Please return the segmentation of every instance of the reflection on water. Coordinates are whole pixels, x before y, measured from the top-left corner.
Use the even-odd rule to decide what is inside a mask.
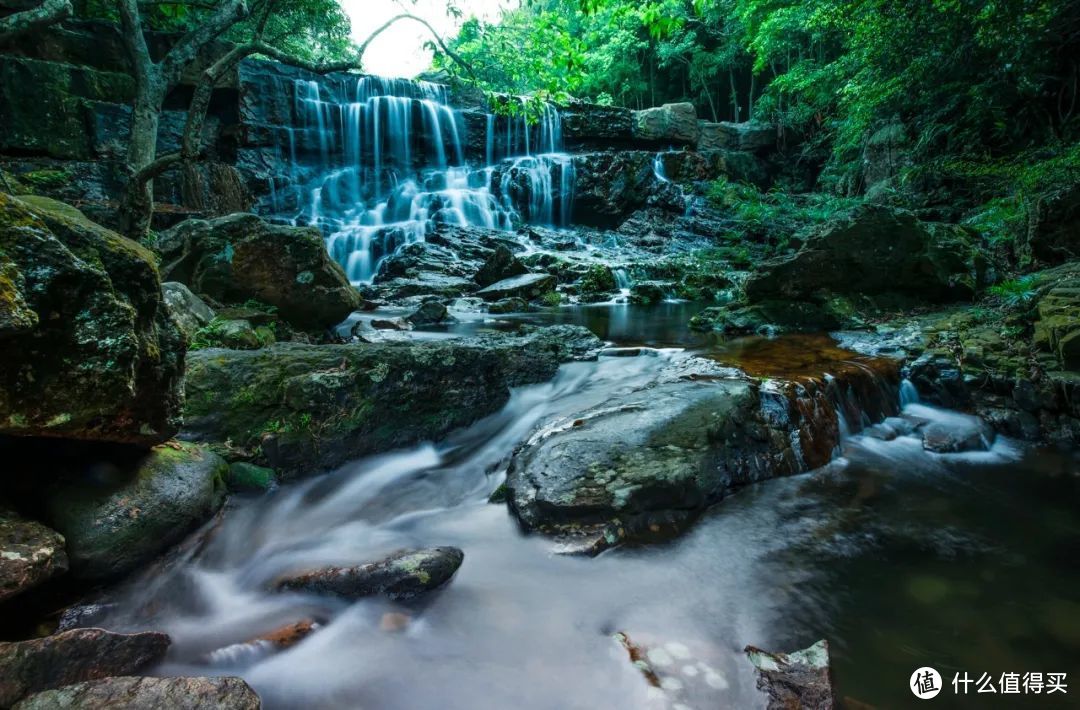
[[[907,414],[845,441],[841,457],[819,472],[753,485],[722,501],[683,537],[664,545],[612,550],[594,559],[553,555],[544,538],[523,536],[504,506],[485,502],[501,480],[512,447],[543,421],[604,402],[620,390],[648,383],[666,361],[687,354],[661,349],[635,358],[610,358],[564,366],[553,382],[519,389],[504,409],[442,443],[360,460],[324,477],[291,485],[231,510],[208,544],[167,574],[134,583],[113,626],[165,629],[175,641],[162,674],[240,674],[256,688],[269,708],[656,708],[761,707],[752,672],[741,651],[746,644],[789,651],[827,637],[832,644],[839,695],[881,707],[910,706],[907,678],[916,667],[932,664],[949,680],[955,670],[1075,672],[1080,655],[1080,522],[1078,465],[1074,456],[1025,451],[1001,438],[985,453],[928,454],[912,431],[917,419],[954,417],[909,403]],[[397,548],[458,545],[466,560],[448,587],[410,606],[375,598],[349,603],[297,593],[270,593],[266,584],[282,571],[325,564],[357,564]],[[568,322],[585,322],[622,343],[677,341],[676,324],[646,331],[615,310],[561,309]],[[668,650],[663,671],[679,685],[657,694],[612,637],[616,632]],[[321,628],[283,652],[244,642],[301,619],[317,621]]]

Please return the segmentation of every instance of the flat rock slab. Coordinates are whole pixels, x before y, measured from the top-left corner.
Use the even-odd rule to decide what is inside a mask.
[[[786,710],[790,708],[800,708],[804,710],[832,710],[836,705],[830,674],[830,660],[828,642],[823,639],[806,649],[790,653],[770,653],[749,645],[744,649],[751,662],[758,670],[757,688],[768,695],[767,710]]]
[[[393,599],[410,599],[447,583],[463,562],[464,553],[455,547],[439,547],[427,549],[399,552],[379,562],[352,567],[331,567],[299,574],[279,580],[275,585],[275,589],[333,595],[349,599],[353,599],[382,594]]]
[[[530,273],[501,280],[476,292],[476,295],[488,301],[497,301],[505,298],[520,297],[529,300],[537,298],[555,289],[557,282],[556,278],[550,274]]]
[[[88,629],[76,629],[33,640],[11,643],[0,643],[0,707],[8,707],[29,694],[61,687],[69,684],[134,673],[163,658],[170,643],[169,637],[165,634],[153,632],[122,634],[92,628]]]
[[[149,708],[159,708],[171,710],[258,710],[262,703],[255,692],[244,680],[234,677],[184,677],[162,678],[140,677],[112,677],[99,680],[78,683],[32,695],[16,705],[19,710],[52,710],[59,708],[142,710]]]
[[[54,576],[67,571],[68,561],[64,546],[64,537],[57,532],[37,522],[24,519],[10,512],[0,509],[0,602],[35,586]]]

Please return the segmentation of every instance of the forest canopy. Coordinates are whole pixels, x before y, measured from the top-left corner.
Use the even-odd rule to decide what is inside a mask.
[[[710,121],[768,121],[798,135],[806,150],[835,165],[854,159],[870,134],[900,124],[913,137],[912,163],[972,172],[972,160],[982,165],[1049,145],[1055,155],[1069,153],[1061,147],[1076,137],[1080,106],[1080,2],[1067,0],[578,0],[533,0],[505,13],[497,24],[470,19],[450,45],[473,66],[483,85],[490,90],[577,97],[595,102],[636,108],[688,100]],[[434,66],[449,72],[458,71],[437,52]],[[1005,171],[1032,162],[1027,155]]]

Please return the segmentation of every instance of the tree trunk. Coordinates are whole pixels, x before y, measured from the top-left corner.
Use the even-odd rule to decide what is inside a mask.
[[[121,196],[119,208],[120,225],[122,233],[133,239],[144,239],[149,232],[153,210],[153,179],[139,180],[139,173],[147,169],[155,161],[157,138],[161,108],[164,98],[158,79],[154,78],[149,87],[145,87],[138,92],[133,107],[126,162],[129,178]]]

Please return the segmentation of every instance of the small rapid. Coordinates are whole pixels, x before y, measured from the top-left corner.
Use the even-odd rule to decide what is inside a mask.
[[[658,698],[671,707],[751,707],[760,702],[743,645],[799,649],[824,636],[832,641],[840,692],[877,705],[903,703],[907,688],[878,669],[930,662],[976,664],[970,642],[937,637],[927,621],[904,621],[899,612],[938,618],[978,595],[995,614],[1006,602],[993,587],[966,582],[971,565],[979,565],[1012,595],[1034,586],[1062,590],[1080,580],[1075,569],[1044,556],[1063,540],[1043,525],[1035,535],[989,523],[992,516],[1023,517],[1012,501],[1045,502],[1079,530],[1076,512],[1062,508],[1077,479],[1054,473],[1075,470],[1075,460],[1030,452],[999,436],[985,450],[938,454],[925,449],[920,431],[929,425],[969,429],[974,419],[914,402],[909,391],[900,413],[843,439],[837,457],[821,470],[747,486],[712,508],[685,535],[667,544],[613,549],[593,559],[553,554],[551,539],[523,535],[504,506],[487,502],[502,481],[513,448],[547,424],[645,385],[691,353],[675,348],[642,349],[637,357],[607,357],[565,365],[551,382],[516,389],[503,409],[443,441],[355,461],[327,475],[285,486],[261,498],[240,500],[192,540],[172,563],[128,584],[105,623],[109,628],[164,630],[175,640],[162,675],[237,674],[252,683],[268,708],[298,707],[653,707]],[[269,591],[270,582],[286,571],[375,560],[395,549],[451,544],[465,550],[465,562],[449,586],[412,604],[373,598],[353,602],[298,592]],[[649,686],[613,637],[617,631],[657,649],[669,678],[661,688]],[[283,646],[271,641],[276,631],[294,624],[309,630],[301,642]],[[996,642],[990,629],[972,643],[981,649]],[[1008,652],[994,663],[1027,663]],[[894,658],[897,647],[913,649],[909,658]],[[925,635],[908,638],[912,623]],[[881,583],[899,573],[896,586]]]

